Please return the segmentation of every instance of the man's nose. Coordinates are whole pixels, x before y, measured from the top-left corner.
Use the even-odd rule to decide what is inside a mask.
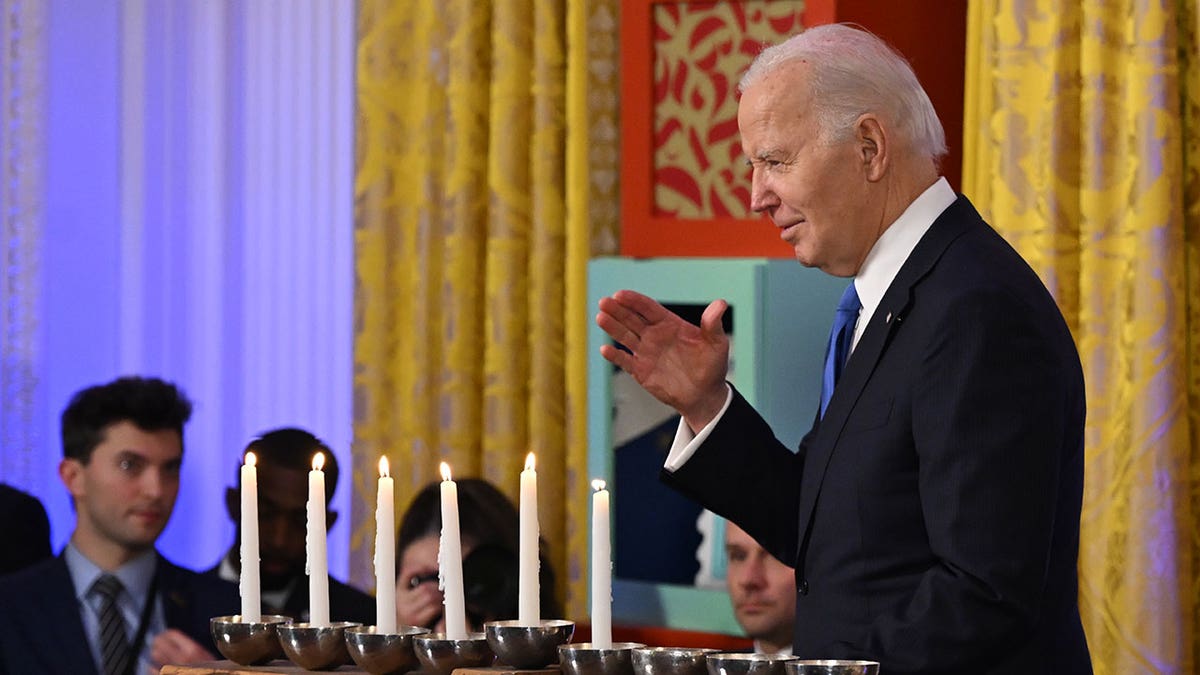
[[[747,587],[752,588],[764,587],[766,578],[764,566],[761,561],[751,560],[746,563],[743,571],[742,584]]]
[[[260,526],[262,541],[271,548],[276,549],[280,548],[286,544],[289,537],[288,527],[285,521],[280,518],[268,518],[264,519],[260,519]]]
[[[165,482],[167,479],[161,470],[151,469],[143,472],[141,478],[141,487],[144,494],[152,499],[156,499],[162,496],[165,491]]]
[[[751,191],[750,206],[751,210],[757,213],[761,213],[778,203],[777,197],[771,189],[768,183],[759,170],[756,169],[752,171],[751,184]]]

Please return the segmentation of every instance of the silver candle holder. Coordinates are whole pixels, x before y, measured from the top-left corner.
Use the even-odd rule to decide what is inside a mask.
[[[880,667],[879,662],[858,660],[797,660],[785,663],[785,670],[788,675],[878,675]]]
[[[747,653],[722,652],[706,655],[706,665],[710,675],[785,675],[784,664],[798,659],[794,656]]]
[[[481,667],[493,665],[495,657],[483,632],[475,632],[462,639],[450,639],[443,633],[431,633],[414,637],[414,651],[424,668],[440,675],[451,675],[456,668]]]
[[[484,632],[489,645],[500,663],[519,669],[531,669],[543,667],[558,662],[557,647],[569,642],[574,633],[575,623],[567,620],[542,620],[535,626],[526,626],[513,619],[503,621],[492,621],[484,623]]]
[[[634,675],[706,675],[706,656],[718,651],[708,648],[645,647],[632,649],[632,666]]]
[[[344,635],[346,629],[362,625],[356,622],[334,622],[328,625],[317,626],[306,623],[298,623],[282,624],[277,628],[281,645],[288,659],[297,665],[308,670],[331,670],[351,662]]]
[[[276,629],[280,625],[292,622],[291,618],[279,615],[263,615],[259,621],[253,622],[244,621],[241,615],[217,616],[210,620],[210,631],[218,650],[222,656],[239,665],[261,665],[284,657]]]
[[[345,643],[351,659],[363,670],[372,675],[400,675],[416,670],[420,665],[414,649],[414,637],[430,633],[428,629],[414,626],[398,626],[394,633],[379,633],[376,626],[358,626],[345,629]]]
[[[562,645],[558,649],[560,667],[565,675],[633,675],[631,655],[634,649],[644,647],[642,643],[620,642],[607,647],[599,647],[592,643],[583,643]]]

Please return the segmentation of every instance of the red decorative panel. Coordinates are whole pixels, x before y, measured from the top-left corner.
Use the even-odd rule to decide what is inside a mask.
[[[742,2],[680,2],[655,4],[652,13],[654,65],[653,80],[653,215],[689,219],[730,218],[754,218],[748,208],[751,178],[738,142],[736,84],[741,75],[764,46],[779,42],[800,30],[804,0],[746,0]]]
[[[958,0],[621,0],[621,244],[623,256],[793,257],[793,251],[766,220],[748,211],[749,177],[736,132],[736,83],[763,43],[776,43],[808,26],[838,21],[856,23],[884,38],[909,58],[945,124],[950,153],[942,165],[953,187],[958,184],[961,155],[963,85],[967,2]]]

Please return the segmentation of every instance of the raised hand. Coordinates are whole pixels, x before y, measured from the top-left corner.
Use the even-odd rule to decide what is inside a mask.
[[[397,620],[400,625],[416,626],[434,628],[443,613],[443,597],[438,585],[436,569],[420,575],[402,574],[396,588]]]
[[[631,350],[627,353],[611,345],[603,345],[600,349],[602,356],[628,373],[654,397],[677,410],[695,432],[714,418],[724,404],[728,393],[725,384],[728,367],[729,341],[722,328],[721,318],[728,306],[724,300],[714,300],[703,312],[700,328],[688,322],[645,295],[629,290],[623,290],[600,300],[596,324],[616,341]]]

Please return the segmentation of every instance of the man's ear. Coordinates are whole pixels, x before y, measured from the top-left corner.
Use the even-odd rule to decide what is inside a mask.
[[[225,505],[229,516],[232,522],[236,523],[240,523],[240,494],[238,489],[231,487],[227,487],[225,494]]]
[[[65,458],[59,463],[58,471],[60,479],[73,498],[77,497],[85,493],[84,484],[84,466],[78,459],[70,458]]]
[[[864,174],[868,181],[875,182],[880,180],[886,175],[890,160],[890,149],[889,140],[883,127],[876,116],[870,112],[858,117],[855,127],[855,136],[858,146],[864,170]]]
[[[337,520],[338,512],[333,510],[327,510],[326,518],[326,522],[327,530],[332,529]]]

